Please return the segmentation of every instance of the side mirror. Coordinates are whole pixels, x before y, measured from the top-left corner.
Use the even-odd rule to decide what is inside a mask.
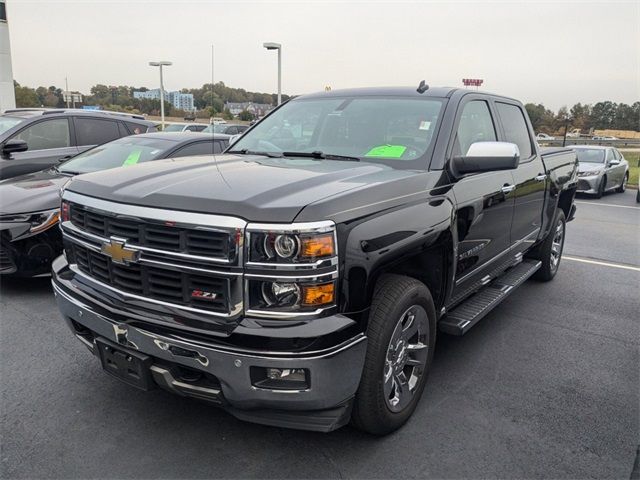
[[[514,169],[518,167],[520,156],[519,150],[516,144],[505,142],[475,142],[470,146],[466,155],[461,157],[454,157],[452,160],[452,168],[455,174],[460,174],[479,173],[483,172]]]
[[[28,145],[26,141],[17,139],[12,139],[5,142],[2,147],[2,155],[8,156],[13,153],[19,152],[23,152],[28,150]]]
[[[621,163],[620,160],[616,159],[613,159],[609,161],[609,165],[612,166],[619,165]]]

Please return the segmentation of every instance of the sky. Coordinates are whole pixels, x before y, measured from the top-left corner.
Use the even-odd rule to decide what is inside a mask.
[[[198,88],[212,79],[211,52],[214,44],[213,80],[250,91],[269,92],[277,91],[277,54],[261,47],[267,41],[282,43],[282,93],[295,95],[323,90],[364,86],[417,85],[422,78],[434,86],[462,86],[461,78],[481,78],[485,82],[481,89],[558,109],[562,106],[607,100],[629,103],[640,100],[640,1],[554,2],[496,1],[492,2],[368,1],[168,1],[116,0],[106,1],[6,0],[15,80],[26,86],[63,86],[67,76],[70,89],[87,93],[93,84],[146,86],[155,89],[159,83],[158,69],[148,66],[148,61],[167,60],[174,63],[165,69],[165,89]]]

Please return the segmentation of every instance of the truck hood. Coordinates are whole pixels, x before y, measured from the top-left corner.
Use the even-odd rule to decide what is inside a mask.
[[[70,177],[57,173],[53,168],[8,179],[0,182],[0,214],[17,214],[51,210],[60,206],[60,190],[70,179]]]
[[[240,217],[250,221],[275,222],[292,222],[305,206],[350,190],[378,186],[399,181],[417,175],[414,171],[396,170],[381,164],[366,162],[279,158],[243,155],[219,155],[215,160],[210,157],[190,157],[162,160],[78,176],[66,187],[71,191],[121,203],[202,213],[211,213]]]

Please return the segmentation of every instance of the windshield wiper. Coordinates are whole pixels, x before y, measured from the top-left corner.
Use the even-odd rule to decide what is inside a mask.
[[[311,152],[283,152],[282,156],[289,157],[301,157],[317,159],[339,160],[342,161],[352,161],[359,162],[360,158],[357,157],[325,153],[321,151],[315,151]]]
[[[242,149],[240,150],[230,151],[226,153],[234,154],[251,155],[255,155],[266,156],[272,158],[280,158],[284,155],[278,153],[261,151],[251,151],[247,149]]]

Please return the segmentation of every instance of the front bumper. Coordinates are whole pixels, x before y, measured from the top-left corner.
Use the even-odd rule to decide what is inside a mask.
[[[578,177],[577,193],[596,194],[598,193],[598,190],[603,177],[600,175],[594,175],[596,176]]]
[[[51,269],[51,263],[62,251],[62,237],[58,227],[53,227],[36,234],[29,234],[30,224],[22,223],[15,224],[7,223],[0,223],[0,275],[12,274],[27,277],[49,273]]]
[[[151,372],[154,380],[159,386],[181,395],[206,400],[221,406],[240,419],[270,425],[321,431],[331,431],[347,423],[350,417],[351,401],[358,387],[366,353],[366,336],[360,334],[331,347],[320,350],[300,352],[264,351],[250,350],[202,339],[173,334],[168,331],[161,334],[117,320],[99,306],[91,304],[73,292],[73,283],[59,280],[54,271],[53,285],[59,309],[76,337],[96,355],[96,338],[102,338],[114,343],[120,348],[134,350],[152,357]],[[303,390],[279,390],[260,388],[252,384],[251,367],[307,369],[309,376],[309,386]],[[203,374],[202,380],[194,382],[192,373],[187,380],[180,377],[180,369]]]

